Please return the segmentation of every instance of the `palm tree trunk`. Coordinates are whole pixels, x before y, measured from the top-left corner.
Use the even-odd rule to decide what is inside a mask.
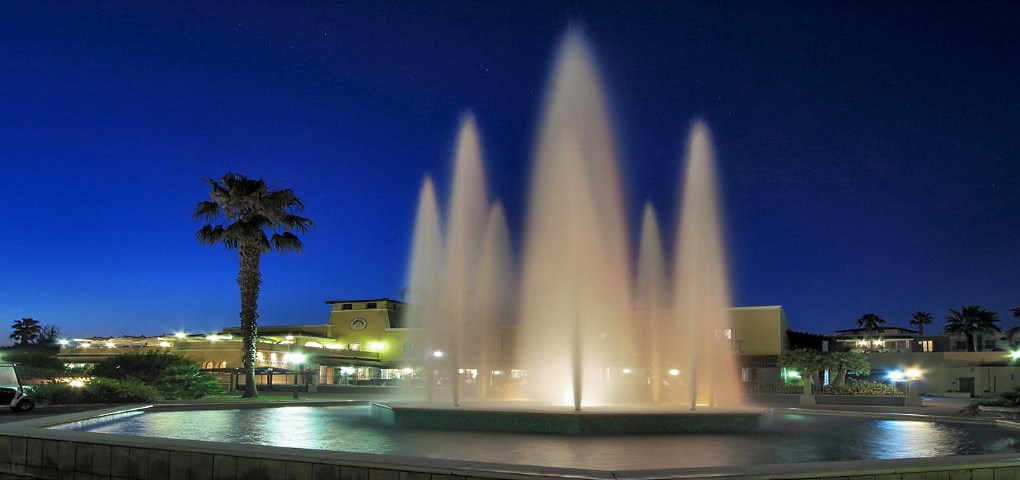
[[[240,290],[241,309],[240,314],[240,323],[243,337],[242,358],[245,377],[245,389],[243,394],[244,398],[258,397],[255,381],[255,363],[258,313],[257,304],[261,282],[260,261],[261,251],[257,245],[243,245],[238,249],[240,264],[239,275],[237,279]]]

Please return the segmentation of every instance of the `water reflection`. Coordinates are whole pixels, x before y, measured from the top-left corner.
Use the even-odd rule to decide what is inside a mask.
[[[463,432],[405,429],[381,424],[371,418],[367,407],[289,407],[187,412],[156,412],[75,427],[82,431],[371,453],[392,454],[509,463],[602,469],[629,469],[900,458],[1020,452],[1020,442],[1011,430],[985,425],[791,414],[767,414],[756,432],[740,434],[714,434],[594,437],[478,432]]]

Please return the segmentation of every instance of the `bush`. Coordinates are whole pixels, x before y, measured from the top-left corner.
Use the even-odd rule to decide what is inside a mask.
[[[862,380],[849,379],[847,383],[838,387],[827,387],[823,392],[824,394],[841,395],[880,396],[891,396],[902,395],[902,393],[894,387],[884,383]]]
[[[804,389],[802,383],[801,385],[793,384],[760,384],[754,393],[760,393],[767,394],[771,393],[792,394],[802,394]]]
[[[172,367],[186,365],[195,365],[193,362],[184,357],[170,353],[150,351],[145,353],[130,353],[115,355],[105,359],[95,365],[91,373],[96,376],[117,379],[134,378],[148,384],[154,384],[162,375],[164,371]]]
[[[197,365],[190,364],[188,365],[178,365],[168,368],[160,379],[156,382],[156,386],[167,399],[196,399],[224,392],[215,377],[208,373],[201,371]]]
[[[156,388],[147,385],[136,379],[128,379],[120,380],[104,378],[94,378],[81,387],[74,387],[67,383],[57,382],[52,382],[36,386],[31,398],[39,403],[54,404],[90,404],[113,403],[152,403],[163,399],[162,394]]]
[[[23,367],[33,367],[50,370],[64,371],[64,363],[55,356],[51,354],[36,352],[20,351],[18,352],[9,352],[2,355],[3,361],[8,362],[12,362],[18,364],[19,370]]]

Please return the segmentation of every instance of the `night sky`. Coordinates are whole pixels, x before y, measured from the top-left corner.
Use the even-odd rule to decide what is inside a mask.
[[[933,311],[939,331],[947,308],[976,303],[999,311],[1011,327],[1007,309],[1020,303],[1020,3],[734,2],[44,2],[28,0],[0,4],[0,212],[0,326],[25,316],[62,326],[69,336],[210,331],[237,323],[236,254],[196,243],[193,205],[208,195],[204,179],[235,171],[296,190],[319,227],[305,237],[304,253],[264,257],[263,324],[325,323],[328,299],[397,296],[404,281],[417,190],[424,172],[432,172],[447,199],[450,156],[458,116],[470,107],[479,117],[492,192],[506,202],[514,230],[522,224],[531,149],[554,46],[569,22],[583,24],[599,57],[616,125],[630,220],[636,229],[641,202],[649,197],[666,216],[674,215],[684,135],[693,117],[705,118],[714,131],[723,184],[735,298],[739,305],[784,305],[793,329],[821,332],[853,327],[860,314],[873,311],[902,326],[917,309]]]

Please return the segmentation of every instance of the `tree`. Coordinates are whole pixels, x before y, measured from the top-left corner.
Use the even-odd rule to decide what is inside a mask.
[[[240,291],[240,324],[243,338],[242,355],[245,372],[245,386],[244,397],[257,397],[254,373],[258,316],[257,305],[261,282],[260,260],[262,254],[275,250],[282,252],[302,250],[302,242],[294,232],[305,233],[315,225],[311,220],[295,214],[304,210],[303,202],[289,189],[272,189],[262,180],[250,179],[240,174],[228,173],[218,180],[207,179],[211,188],[209,200],[197,203],[193,218],[209,222],[195,234],[202,244],[211,245],[219,244],[238,252],[240,266],[237,281]]]
[[[857,320],[858,325],[863,328],[869,331],[875,330],[886,323],[884,319],[878,315],[873,313],[867,313]]]
[[[31,318],[23,318],[12,323],[12,332],[9,337],[14,340],[20,345],[24,346],[33,342],[39,338],[41,331],[40,323],[36,320]]]
[[[797,349],[784,352],[779,356],[778,362],[780,366],[796,370],[801,376],[804,382],[804,395],[812,395],[812,384],[816,384],[820,387],[820,383],[817,379],[819,371],[824,367],[825,363],[824,359],[820,352],[808,349]]]
[[[966,335],[971,351],[980,351],[979,339],[981,334],[997,333],[1001,331],[998,325],[999,317],[997,313],[985,309],[976,304],[971,306],[963,306],[960,310],[949,309],[950,315],[946,317],[947,323],[945,329],[945,333]]]
[[[911,319],[909,323],[913,325],[917,325],[919,333],[922,335],[924,334],[924,326],[932,324],[933,320],[931,313],[924,311],[917,311],[912,314]]]
[[[1020,341],[1017,340],[1020,339],[1020,326],[1014,326],[1005,332],[1005,335],[1009,341],[1011,349],[1016,349],[1020,345]],[[1014,307],[1011,311],[1012,315],[1015,319],[1020,320],[1020,307]]]
[[[837,387],[844,384],[848,373],[862,375],[870,373],[871,366],[870,361],[866,355],[860,352],[848,352],[832,352],[826,355],[827,362],[836,372],[831,381],[832,387]]]
[[[38,337],[34,342],[39,345],[50,346],[57,344],[60,334],[60,328],[56,325],[50,325],[42,326]]]
[[[182,356],[171,353],[159,351],[150,351],[143,353],[127,353],[109,356],[94,365],[92,372],[93,376],[118,379],[134,378],[152,386],[167,370],[184,365],[195,365],[192,361]]]

